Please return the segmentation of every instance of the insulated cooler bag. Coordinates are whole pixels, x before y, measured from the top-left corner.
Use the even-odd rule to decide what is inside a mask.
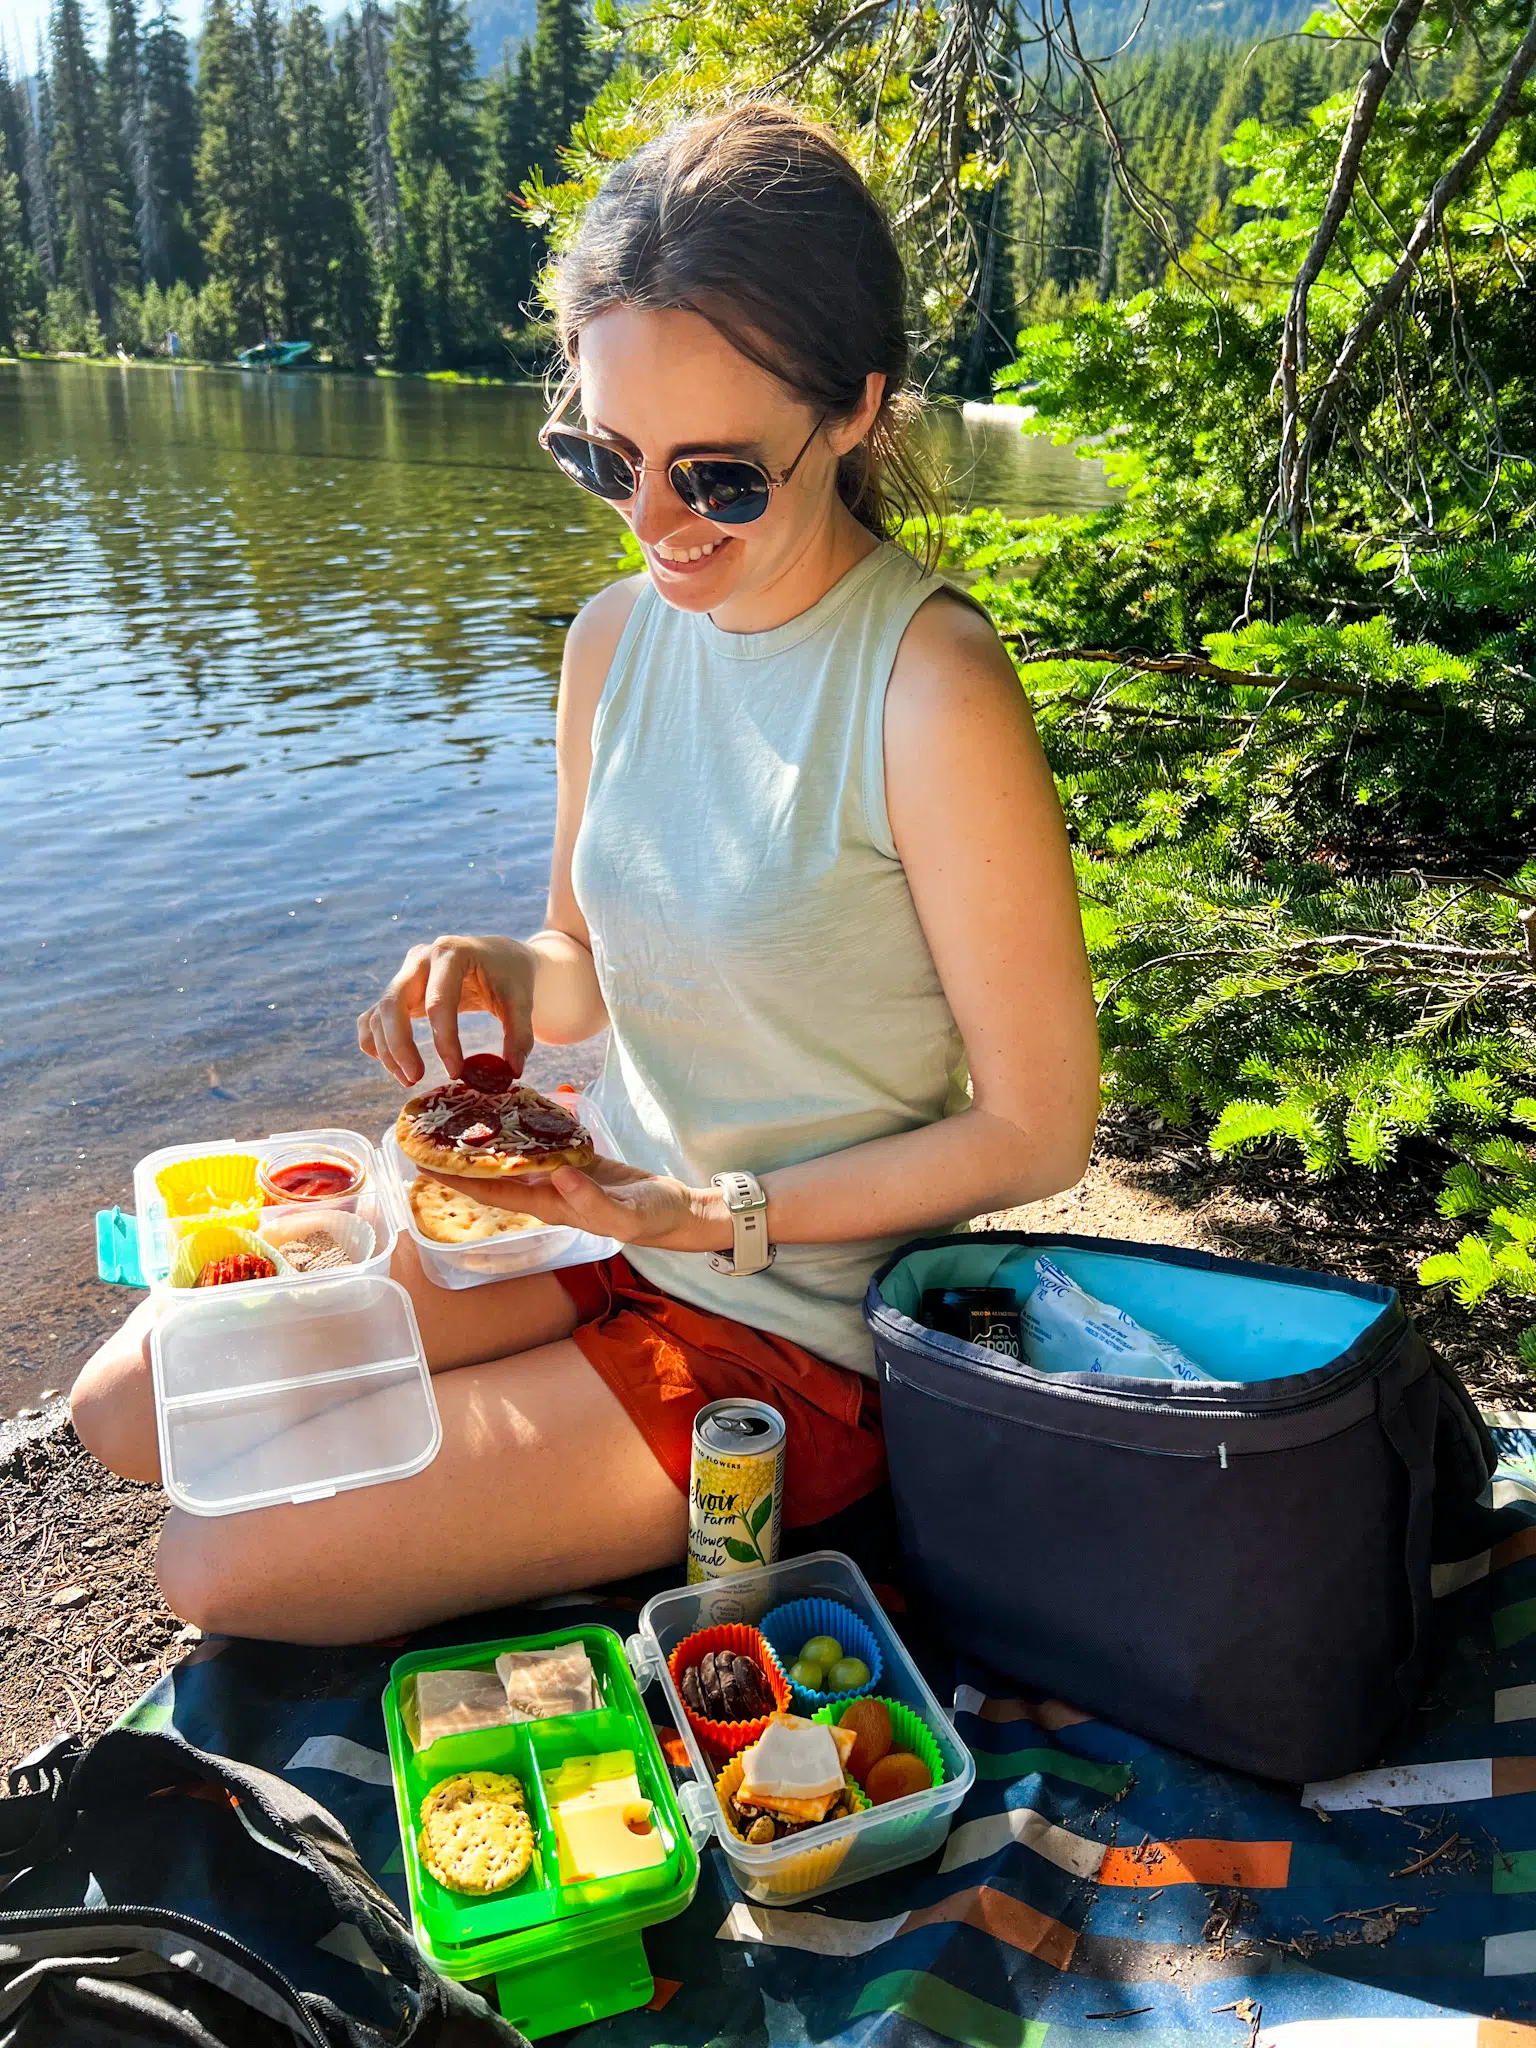
[[[1496,1458],[1467,1391],[1421,1339],[1392,1289],[1174,1248],[1086,1238],[979,1232],[907,1244],[874,1274],[864,1306],[876,1347],[892,1487],[910,1583],[952,1645],[1017,1681],[1217,1764],[1288,1781],[1324,1780],[1366,1765],[1415,1696],[1422,1676],[1430,1600],[1430,1534],[1436,1491],[1469,1502],[1485,1488]],[[1214,1383],[1042,1371],[923,1326],[918,1318],[925,1287],[995,1286],[1027,1296],[1042,1252],[1092,1294],[1179,1347]]]

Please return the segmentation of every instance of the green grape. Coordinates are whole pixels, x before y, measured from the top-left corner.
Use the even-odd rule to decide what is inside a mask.
[[[824,1672],[822,1665],[803,1656],[791,1666],[789,1674],[792,1683],[807,1691],[818,1692],[823,1688]]]
[[[834,1693],[854,1691],[868,1684],[871,1676],[870,1669],[863,1660],[855,1656],[849,1656],[836,1662],[827,1673],[827,1690]]]
[[[824,1671],[839,1662],[843,1655],[841,1646],[831,1636],[818,1636],[806,1642],[800,1652],[800,1659],[821,1666]]]

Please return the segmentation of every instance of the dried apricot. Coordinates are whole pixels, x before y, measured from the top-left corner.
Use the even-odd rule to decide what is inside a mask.
[[[870,1769],[891,1750],[892,1730],[889,1711],[879,1699],[865,1698],[853,1701],[841,1715],[840,1726],[853,1732],[857,1739],[847,1761],[847,1771],[859,1785],[865,1785]]]
[[[875,1763],[870,1772],[864,1788],[872,1804],[878,1806],[926,1789],[930,1789],[933,1781],[929,1766],[913,1753],[906,1751],[892,1751]]]

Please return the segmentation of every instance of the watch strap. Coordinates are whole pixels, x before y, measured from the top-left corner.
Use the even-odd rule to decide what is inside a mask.
[[[767,1269],[776,1257],[776,1248],[769,1242],[767,1222],[767,1198],[760,1182],[749,1172],[739,1170],[712,1176],[712,1185],[721,1188],[734,1231],[732,1253],[710,1253],[709,1260],[713,1270],[732,1277],[747,1277]]]

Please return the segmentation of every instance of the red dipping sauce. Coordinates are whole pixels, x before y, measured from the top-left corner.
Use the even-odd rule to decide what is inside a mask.
[[[358,1176],[349,1169],[323,1161],[301,1162],[267,1174],[268,1183],[285,1198],[291,1200],[331,1199],[351,1191],[356,1184]]]
[[[258,1167],[258,1185],[269,1203],[348,1202],[363,1187],[367,1174],[361,1162],[345,1151],[301,1140],[274,1150]]]

